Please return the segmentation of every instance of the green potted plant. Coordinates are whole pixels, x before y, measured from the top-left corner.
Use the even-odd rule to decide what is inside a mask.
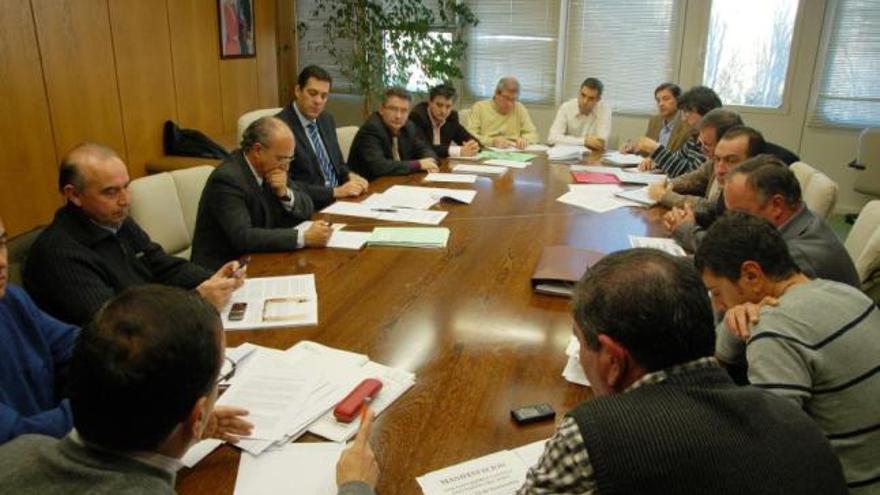
[[[409,83],[417,84],[419,92],[426,91],[431,81],[451,81],[463,78],[460,63],[465,55],[467,44],[463,36],[463,28],[477,25],[478,20],[469,7],[459,0],[438,0],[430,2],[435,7],[428,7],[423,0],[313,0],[307,19],[298,21],[297,29],[301,40],[308,29],[320,29],[324,31],[319,41],[306,46],[310,50],[323,49],[340,68],[342,73],[364,97],[363,108],[364,116],[368,115],[384,89],[390,86],[405,86]]]

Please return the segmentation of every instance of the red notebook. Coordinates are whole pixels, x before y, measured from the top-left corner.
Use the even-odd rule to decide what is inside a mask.
[[[589,172],[572,172],[572,175],[576,183],[595,184],[618,184],[621,182],[617,176],[611,173]]]

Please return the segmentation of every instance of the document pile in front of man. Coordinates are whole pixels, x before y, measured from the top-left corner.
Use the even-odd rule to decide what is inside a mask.
[[[227,306],[221,313],[224,330],[252,329],[318,325],[318,298],[313,274],[300,275],[253,278],[246,279],[244,285],[234,292]],[[246,304],[243,316],[240,320],[230,320],[231,308],[236,304]]]

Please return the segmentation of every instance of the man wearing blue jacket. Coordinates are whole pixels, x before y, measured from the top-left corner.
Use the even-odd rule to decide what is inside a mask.
[[[41,311],[20,287],[8,285],[8,255],[6,245],[7,237],[4,225],[0,218],[0,444],[26,433],[39,433],[61,438],[72,428],[72,418],[68,400],[63,398],[63,386],[74,343],[80,331],[77,327],[61,322]]]

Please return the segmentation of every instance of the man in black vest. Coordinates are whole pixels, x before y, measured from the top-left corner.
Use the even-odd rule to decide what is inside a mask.
[[[439,158],[456,157],[473,157],[480,151],[480,146],[476,138],[467,131],[460,122],[458,112],[453,107],[456,94],[455,88],[447,84],[443,84],[430,88],[428,101],[420,103],[413,108],[409,118],[421,133],[422,138],[432,146]]]
[[[711,306],[706,291],[691,261],[649,249],[634,249],[608,255],[588,271],[574,290],[574,332],[580,344],[580,360],[596,397],[580,404],[561,421],[537,465],[531,468],[519,493],[582,493],[768,494],[784,493],[813,494],[847,494],[839,463],[824,435],[802,411],[786,401],[753,387],[737,387],[713,358],[715,336]]]
[[[323,68],[313,65],[304,68],[299,74],[294,92],[294,98],[276,117],[287,123],[294,135],[297,144],[290,170],[290,178],[304,189],[314,201],[316,209],[321,209],[340,198],[356,197],[366,192],[369,184],[365,179],[349,170],[345,163],[338,140],[335,121],[329,113],[324,111],[331,88],[332,78]]]

